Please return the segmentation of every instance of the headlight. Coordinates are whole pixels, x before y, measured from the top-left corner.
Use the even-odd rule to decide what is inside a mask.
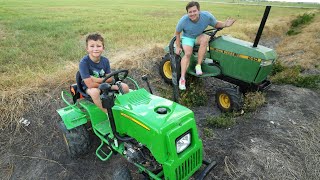
[[[260,64],[262,66],[268,66],[272,64],[273,62],[273,60],[262,60]]]
[[[191,136],[190,132],[187,133],[179,137],[176,141],[176,147],[177,153],[179,153],[185,150],[191,143]]]

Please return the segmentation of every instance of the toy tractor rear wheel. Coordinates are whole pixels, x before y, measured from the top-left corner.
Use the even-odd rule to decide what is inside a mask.
[[[132,180],[131,172],[130,171],[128,167],[126,166],[120,166],[115,170],[115,174],[114,172],[112,179],[115,180]]]
[[[170,55],[169,53],[167,54],[163,57],[161,62],[160,63],[159,71],[161,76],[164,80],[166,83],[171,84],[172,84],[172,71],[170,59]],[[176,66],[177,70],[177,79],[181,78],[180,77],[180,62],[177,62]]]
[[[219,109],[223,112],[228,112],[237,111],[241,110],[241,109],[243,105],[243,94],[235,88],[220,88],[222,89],[218,89],[215,96],[216,96],[216,102]]]
[[[60,127],[66,148],[68,153],[72,158],[77,157],[81,155],[85,154],[89,151],[90,147],[90,141],[89,134],[84,125],[76,127],[76,128],[69,130],[68,131],[65,125],[61,120],[59,123],[59,127]]]

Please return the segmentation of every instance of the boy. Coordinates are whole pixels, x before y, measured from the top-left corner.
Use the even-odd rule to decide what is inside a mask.
[[[102,81],[105,76],[111,72],[109,60],[105,57],[101,56],[104,50],[104,39],[98,32],[93,34],[89,34],[86,39],[86,50],[88,53],[80,62],[79,67],[79,71],[83,81],[81,82],[84,90],[92,99],[95,104],[102,110],[107,113],[107,110],[102,107],[102,103],[100,97],[100,89],[98,88]],[[121,84],[124,92],[126,93],[129,91],[129,87],[126,84],[122,83]],[[112,85],[111,89],[118,90],[118,86]],[[110,78],[105,81],[108,83],[112,82],[112,78]]]

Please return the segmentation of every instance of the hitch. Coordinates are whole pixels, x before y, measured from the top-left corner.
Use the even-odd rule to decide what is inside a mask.
[[[203,160],[202,164],[206,165],[207,167],[197,176],[196,180],[203,180],[212,169],[217,165],[216,162],[216,161],[211,162],[211,163],[205,160]]]

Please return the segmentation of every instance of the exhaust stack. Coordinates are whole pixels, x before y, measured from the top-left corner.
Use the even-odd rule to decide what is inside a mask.
[[[266,6],[266,8],[262,19],[257,33],[253,46],[253,47],[257,47],[259,41],[263,30],[267,19],[271,8],[271,6]]]

